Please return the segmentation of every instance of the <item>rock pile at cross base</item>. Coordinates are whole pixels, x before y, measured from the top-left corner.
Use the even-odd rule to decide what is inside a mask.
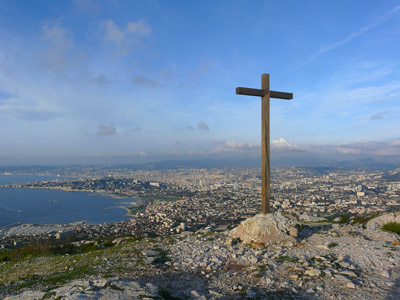
[[[243,243],[252,245],[258,247],[268,247],[272,245],[278,245],[294,246],[297,242],[295,238],[298,234],[299,224],[293,220],[278,213],[271,213],[267,214],[258,214],[251,218],[246,219],[238,226],[230,232],[230,236],[234,239],[240,239]]]

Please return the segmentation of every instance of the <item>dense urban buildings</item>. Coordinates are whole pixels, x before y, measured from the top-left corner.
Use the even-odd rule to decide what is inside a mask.
[[[163,170],[135,170],[128,168],[82,168],[78,169],[57,169],[35,170],[41,174],[68,176],[76,178],[66,180],[46,181],[24,184],[15,184],[7,187],[15,187],[59,189],[66,191],[84,191],[92,193],[104,193],[119,197],[126,204],[127,199],[121,197],[132,197],[140,199],[128,209],[132,217],[130,220],[115,224],[84,225],[75,226],[74,234],[92,237],[107,235],[135,235],[156,236],[187,231],[195,231],[208,226],[221,231],[231,228],[242,220],[259,212],[261,203],[260,197],[261,183],[259,169],[185,169]],[[292,215],[304,220],[333,220],[343,214],[347,214],[350,220],[355,217],[375,214],[400,209],[400,169],[388,171],[378,171],[330,169],[277,168],[272,171],[272,210]],[[3,245],[11,242],[3,233]],[[50,234],[48,230],[43,232],[44,238]],[[70,225],[64,231],[71,232]],[[38,232],[37,237],[42,236],[38,226]],[[15,243],[15,233],[13,237]]]

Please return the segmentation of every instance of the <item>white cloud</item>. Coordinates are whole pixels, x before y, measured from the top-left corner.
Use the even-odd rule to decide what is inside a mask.
[[[362,63],[339,71],[325,79],[323,84],[318,87],[313,87],[308,91],[300,91],[296,93],[298,95],[288,108],[286,120],[292,126],[300,126],[307,130],[306,137],[318,143],[329,139],[337,142],[356,138],[376,140],[393,138],[393,131],[380,130],[389,124],[393,129],[400,125],[398,116],[400,112],[400,89],[399,76],[395,66],[389,65],[382,66],[372,63]],[[297,123],[293,123],[289,116],[300,111],[308,116],[301,123],[295,118]]]
[[[149,155],[150,153],[144,151],[141,151],[137,152],[137,155],[140,156],[145,157]]]
[[[372,121],[374,121],[383,119],[387,114],[386,112],[382,112],[374,114],[370,117],[371,122]]]
[[[346,143],[335,145],[320,145],[312,147],[309,147],[308,151],[311,151],[320,149],[324,149],[325,153],[330,153],[334,158],[334,155],[339,155],[339,154],[363,157],[372,157],[381,156],[396,155],[400,155],[400,140],[398,139],[388,141],[367,141]]]
[[[254,144],[228,140],[229,141],[217,141],[213,142],[219,146],[211,151],[211,152],[215,153],[228,152],[232,153],[233,152],[241,153],[245,152],[247,153],[251,152],[258,155],[261,150],[261,143],[256,143]],[[289,142],[283,138],[279,138],[281,139],[271,141],[271,151],[280,153],[283,152],[303,151],[302,147]]]
[[[97,134],[99,136],[107,136],[116,135],[116,128],[114,124],[108,125],[99,124]]]
[[[105,30],[105,40],[113,43],[118,44],[122,43],[125,39],[125,33],[121,30],[119,28],[112,20],[107,20],[103,23]]]
[[[136,127],[126,129],[124,130],[124,134],[125,136],[135,134],[139,132],[143,132],[141,131],[143,130],[141,126],[134,126]]]
[[[218,147],[210,151],[210,153],[236,153],[251,152],[256,151],[254,152],[259,152],[260,148],[260,144],[249,144],[241,142],[233,141],[227,140],[229,141],[216,141],[213,143],[218,145]]]
[[[161,87],[161,85],[158,81],[154,79],[148,78],[141,76],[135,76],[132,81],[133,83],[134,84],[143,87],[148,87],[152,88]]]
[[[197,70],[191,73],[188,78],[191,82],[192,81],[196,79],[202,75],[208,72],[211,66],[211,63],[209,62],[204,62],[206,63],[202,63],[197,69]]]
[[[101,74],[94,76],[90,79],[90,80],[100,86],[106,86],[112,83],[105,75]]]
[[[108,19],[103,22],[101,26],[103,27],[104,33],[104,40],[116,46],[119,50],[119,54],[127,54],[130,50],[132,46],[136,43],[140,42],[140,37],[143,38],[151,33],[151,28],[142,20],[135,22],[128,22],[125,29],[124,29],[119,26],[112,20]]]
[[[328,144],[310,145],[312,144],[297,145],[289,142],[283,138],[271,141],[271,157],[278,156],[280,157],[296,155],[297,157],[306,156],[315,156],[315,158],[325,157],[331,160],[347,158],[364,157],[370,157],[394,155],[400,155],[400,139],[385,142],[367,141],[347,143],[337,144]],[[235,141],[217,141],[213,143],[219,146],[209,152],[211,153],[235,153],[260,154],[261,148],[261,144],[251,144]]]
[[[174,144],[179,146],[183,146],[186,145],[183,141],[179,140],[175,140],[175,143]]]
[[[199,122],[197,128],[198,126],[198,129],[206,131],[209,131],[209,126],[204,122]]]
[[[290,143],[282,137],[277,140],[272,140],[271,143],[271,147],[277,149],[285,149],[287,150],[292,149],[290,150],[297,149],[295,150],[300,149],[300,147],[292,143]]]
[[[69,51],[73,48],[74,40],[72,32],[63,27],[61,19],[55,19],[57,20],[46,21],[42,27],[42,38],[46,45],[46,49],[41,55],[41,57],[44,67],[54,71],[61,71],[67,67],[68,61],[68,57]]]
[[[359,149],[348,147],[335,147],[336,151],[343,154],[360,154],[361,152],[361,150]]]
[[[99,10],[99,3],[94,0],[72,0],[75,10],[82,13],[97,13]]]
[[[128,22],[126,32],[131,33],[136,33],[142,36],[145,36],[150,34],[152,30],[146,23],[144,20],[140,20],[136,22]]]

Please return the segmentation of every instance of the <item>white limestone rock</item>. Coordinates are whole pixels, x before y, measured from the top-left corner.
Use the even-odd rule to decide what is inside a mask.
[[[303,214],[299,216],[299,220],[303,222],[318,222],[327,221],[327,219],[325,218],[312,216],[308,215],[305,213],[303,213]]]
[[[156,257],[159,253],[158,251],[152,250],[150,249],[146,249],[148,250],[144,250],[143,249],[142,254],[148,257]]]
[[[191,292],[191,296],[193,296],[195,298],[199,298],[200,296],[200,295],[197,291],[193,290]]]
[[[388,278],[388,280],[391,276],[391,274],[390,270],[382,270],[380,274],[380,276],[384,278]]]
[[[38,291],[26,291],[22,293],[21,294],[4,298],[4,300],[38,300],[43,298],[45,294],[44,292]]]
[[[316,277],[320,275],[321,275],[321,271],[317,269],[311,268],[309,269],[307,269],[304,274],[312,277]]]
[[[351,289],[355,289],[356,287],[354,283],[350,282],[349,283],[348,282],[346,286]]]
[[[395,222],[400,223],[400,213],[396,213],[395,212],[391,213],[385,214],[368,221],[367,226],[368,229],[373,229],[378,227],[382,227],[383,225],[391,222]]]
[[[63,286],[52,291],[55,295],[51,296],[51,299],[76,300],[90,300],[97,299],[101,300],[118,299],[124,300],[125,299],[149,299],[160,298],[158,291],[158,287],[150,283],[143,284],[133,281],[129,281],[119,280],[109,281],[105,279],[92,280],[77,280],[70,282]],[[37,291],[26,291],[18,295],[4,298],[10,300],[35,300],[44,299],[45,295],[45,292]]]
[[[290,244],[294,245],[298,242],[290,233],[297,235],[298,231],[293,229],[298,226],[294,221],[278,213],[268,214],[258,214],[253,217],[243,221],[241,224],[232,230],[229,235],[234,239],[238,238],[244,243],[264,246],[264,247],[276,244]]]

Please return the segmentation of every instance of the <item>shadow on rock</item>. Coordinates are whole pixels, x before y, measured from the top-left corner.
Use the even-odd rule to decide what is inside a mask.
[[[255,295],[251,293],[241,292],[234,294],[229,295],[218,298],[222,300],[237,299],[250,299],[259,300],[263,299],[274,300],[315,300],[320,299],[316,295],[312,295],[308,293],[299,293],[297,294],[291,291],[287,290],[273,291],[264,290],[259,293]]]
[[[328,231],[333,228],[332,224],[303,224],[302,226],[302,230],[300,231],[298,236],[297,239],[300,242],[308,238],[314,234],[319,232]]]
[[[393,286],[390,291],[385,298],[385,300],[396,300],[400,299],[400,275],[398,275],[396,281],[395,281]],[[400,274],[400,270],[397,270],[396,274]]]
[[[150,282],[160,287],[160,295],[162,299],[171,300],[196,299],[221,299],[225,300],[232,299],[266,299],[287,300],[291,299],[318,300],[317,296],[299,288],[295,291],[288,288],[283,288],[278,290],[272,286],[264,288],[257,286],[253,286],[229,282],[230,278],[226,278],[225,283],[216,283],[215,280],[219,281],[222,279],[216,279],[211,276],[207,278],[203,275],[196,272],[173,271],[166,274],[162,274],[149,278],[147,277],[137,280],[143,283]],[[224,286],[225,292],[218,288]],[[233,290],[228,290],[231,285]],[[242,280],[245,282],[245,275]]]

